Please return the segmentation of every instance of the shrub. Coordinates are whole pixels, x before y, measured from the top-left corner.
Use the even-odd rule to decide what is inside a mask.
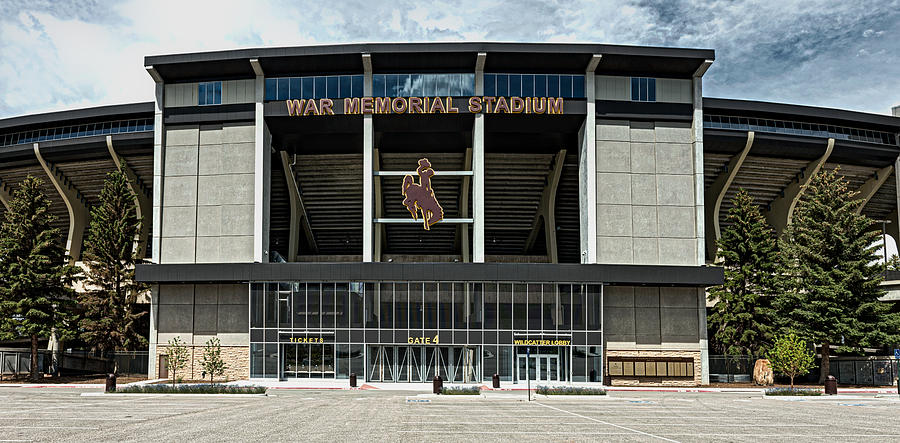
[[[167,384],[149,384],[147,385],[137,385],[124,387],[117,390],[118,393],[170,394],[262,394],[266,393],[266,388],[261,386],[235,386],[219,384],[188,384],[175,386]]]
[[[441,390],[441,394],[446,395],[480,395],[481,393],[480,387],[476,386],[467,387],[458,386],[454,387],[443,387]]]
[[[564,387],[560,387],[538,386],[536,393],[543,395],[606,395],[607,393],[604,389],[600,388],[584,387],[576,387],[572,386]]]
[[[817,389],[801,388],[771,388],[765,390],[765,395],[770,396],[818,396],[823,395],[821,391]]]

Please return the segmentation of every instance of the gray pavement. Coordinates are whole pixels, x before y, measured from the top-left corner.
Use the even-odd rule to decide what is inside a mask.
[[[98,390],[58,388],[0,388],[0,441],[468,441],[814,441],[900,441],[900,400],[870,396],[790,400],[765,398],[752,394],[716,393],[612,392],[608,397],[545,398],[527,403],[524,392],[489,394],[485,397],[435,397],[407,391],[368,390],[364,391],[270,390],[270,397],[208,398],[167,396],[151,397],[85,397],[80,394]]]

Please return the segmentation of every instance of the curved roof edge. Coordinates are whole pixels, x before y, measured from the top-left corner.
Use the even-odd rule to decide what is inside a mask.
[[[733,99],[703,97],[703,110],[720,110],[726,112],[736,112],[742,115],[748,114],[781,116],[793,118],[805,118],[815,121],[829,121],[855,125],[875,125],[887,128],[892,132],[900,132],[900,117],[840,109],[781,103]]]
[[[0,119],[0,131],[12,128],[23,128],[38,125],[43,126],[54,123],[68,121],[94,119],[139,114],[153,114],[155,106],[153,102],[132,103],[100,106],[35,114],[31,114],[3,119]]]

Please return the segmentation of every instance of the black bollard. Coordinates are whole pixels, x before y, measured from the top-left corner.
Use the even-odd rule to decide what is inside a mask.
[[[105,392],[115,392],[116,390],[116,374],[114,373],[108,373],[107,375],[105,388]]]
[[[350,387],[352,388],[356,388],[357,386],[357,374],[355,373],[351,373],[350,376]]]
[[[433,380],[433,393],[436,394],[441,394],[442,390],[442,380],[440,376],[435,376]]]
[[[495,389],[499,389],[500,387],[500,379],[499,375],[495,373],[492,378],[492,387]]]
[[[826,395],[837,395],[837,382],[834,376],[829,375],[826,378],[824,385],[824,391]]]

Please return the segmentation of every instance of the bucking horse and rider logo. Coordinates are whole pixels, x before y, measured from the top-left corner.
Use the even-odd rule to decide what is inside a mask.
[[[444,213],[434,194],[431,184],[431,178],[435,175],[435,171],[431,168],[431,164],[427,158],[423,158],[418,161],[418,167],[416,171],[419,177],[419,184],[415,183],[413,175],[405,175],[402,186],[402,195],[405,197],[403,203],[407,208],[414,220],[418,220],[420,211],[423,221],[425,230],[430,230],[430,227],[443,219]]]

